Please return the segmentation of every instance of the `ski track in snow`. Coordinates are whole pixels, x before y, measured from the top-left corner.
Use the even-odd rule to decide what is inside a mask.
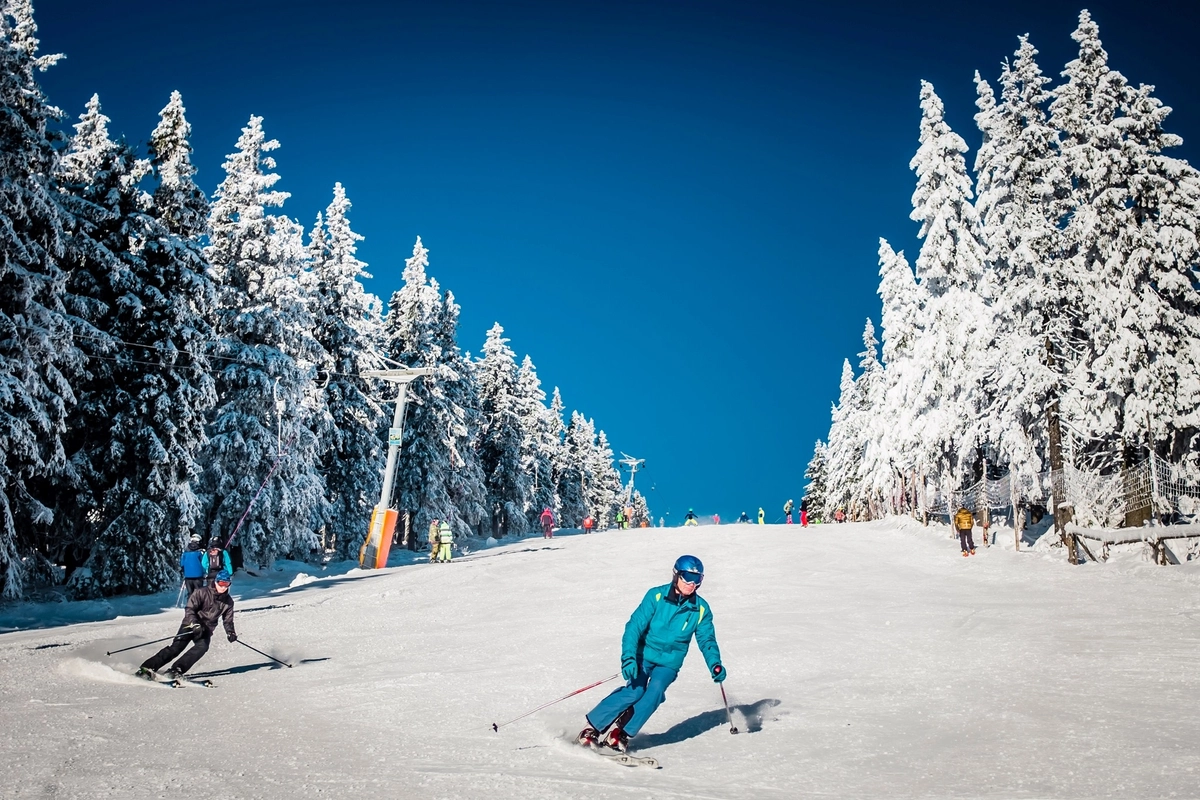
[[[1070,567],[1060,548],[1013,552],[1011,535],[963,560],[945,528],[897,520],[816,527],[733,525],[513,540],[443,565],[420,564],[313,577],[313,566],[297,564],[273,576],[234,582],[255,597],[238,601],[237,631],[245,642],[296,665],[290,670],[218,635],[193,674],[219,683],[210,691],[166,691],[131,674],[161,643],[107,657],[106,651],[173,634],[183,613],[146,599],[112,602],[104,620],[0,634],[0,762],[7,765],[2,798],[205,796],[276,799],[313,797],[546,799],[551,798],[1037,797],[1066,798],[1198,796],[1200,717],[1195,711],[1200,573],[1195,562],[1168,568],[1151,565],[1139,546],[1116,548],[1110,563]],[[659,759],[663,769],[628,768],[574,747],[585,714],[616,682],[580,694],[494,732],[490,728],[618,670],[621,628],[647,588],[668,582],[672,560],[686,551],[702,557],[708,570],[701,592],[710,603],[729,678],[725,685],[739,735],[732,735],[722,698],[694,647],[664,704],[632,744],[635,752]],[[72,609],[60,606],[52,619],[70,620]],[[6,608],[10,620],[32,611]]]

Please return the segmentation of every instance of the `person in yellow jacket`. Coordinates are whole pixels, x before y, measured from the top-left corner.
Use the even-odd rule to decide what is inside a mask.
[[[453,534],[450,526],[447,521],[442,521],[439,526],[438,535],[439,546],[437,559],[439,563],[448,563],[452,561],[452,557],[451,550],[453,542]]]
[[[965,506],[961,506],[954,517],[953,523],[958,532],[963,557],[975,554],[975,545],[973,541],[972,531],[974,524],[974,516]]]
[[[758,524],[762,525],[765,524],[765,511],[761,506],[758,510]]]

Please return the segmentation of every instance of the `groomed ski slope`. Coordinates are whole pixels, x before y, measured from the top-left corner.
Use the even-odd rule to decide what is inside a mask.
[[[217,689],[159,687],[127,675],[153,648],[107,657],[104,651],[173,633],[181,611],[0,634],[0,797],[461,798],[881,798],[936,797],[1139,798],[1200,795],[1197,638],[1200,574],[1190,565],[1163,569],[1144,562],[1134,549],[1105,565],[1067,566],[1061,552],[1012,552],[1010,540],[963,560],[945,528],[893,521],[820,527],[734,525],[529,538],[474,553],[447,566],[414,564],[372,573],[343,574],[269,591],[241,575],[234,593],[263,593],[239,599],[238,632],[246,642],[298,664],[287,670],[220,636],[194,672],[211,674]],[[730,736],[720,695],[694,648],[662,708],[633,744],[662,763],[662,770],[621,767],[566,744],[608,685],[565,701],[494,733],[491,726],[618,671],[621,628],[647,587],[668,581],[671,562],[682,553],[698,554],[708,567],[702,593],[712,605],[741,735]]]

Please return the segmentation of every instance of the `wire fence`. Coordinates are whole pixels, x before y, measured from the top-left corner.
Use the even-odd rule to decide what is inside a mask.
[[[1200,521],[1200,485],[1188,478],[1179,467],[1151,454],[1148,459],[1136,465],[1110,470],[1091,469],[1067,463],[1059,473],[1046,472],[1020,477],[1014,475],[984,479],[962,489],[945,491],[935,486],[927,486],[919,506],[928,514],[949,514],[962,505],[976,512],[985,508],[1000,510],[1019,504],[1053,507],[1054,485],[1061,484],[1062,503],[1071,507],[1074,521],[1083,527],[1118,528],[1140,515],[1147,519],[1154,518],[1164,524],[1185,524]]]

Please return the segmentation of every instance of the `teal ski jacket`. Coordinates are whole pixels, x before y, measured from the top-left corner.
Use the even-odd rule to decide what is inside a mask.
[[[694,636],[710,670],[721,661],[711,610],[707,602],[695,592],[687,598],[672,591],[672,584],[666,584],[649,590],[626,624],[622,641],[622,661],[631,656],[641,663],[647,662],[679,670]]]

